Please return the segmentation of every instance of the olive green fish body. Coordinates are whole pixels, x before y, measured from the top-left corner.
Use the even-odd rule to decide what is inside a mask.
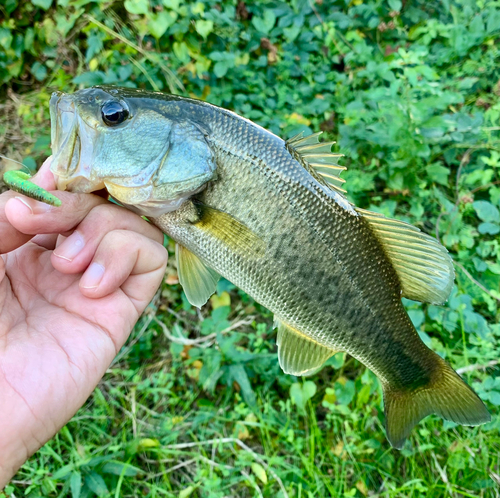
[[[180,281],[190,302],[201,307],[214,291],[220,274],[275,313],[279,361],[284,371],[295,375],[312,374],[336,351],[348,352],[377,374],[383,385],[388,439],[399,449],[413,426],[431,412],[465,425],[477,425],[490,419],[482,402],[445,361],[423,344],[403,307],[401,297],[438,304],[445,301],[453,285],[453,264],[444,247],[412,226],[351,205],[335,184],[340,173],[328,146],[316,142],[318,137],[296,137],[286,142],[253,123],[229,111],[196,100],[134,90],[97,87],[68,96],[54,95],[51,106],[54,158],[52,166],[60,188],[86,193],[103,187],[123,205],[147,216],[177,243],[177,259]]]
[[[290,154],[283,140],[229,114],[218,118],[210,127],[216,131],[211,137],[211,145],[217,151],[218,177],[199,197],[203,203],[233,216],[264,240],[267,248],[264,257],[252,258],[243,253],[237,261],[224,240],[206,237],[196,223],[182,223],[182,213],[169,213],[154,221],[160,228],[198,255],[211,267],[275,313],[277,317],[327,347],[350,353],[372,369],[380,378],[402,386],[418,377],[428,381],[427,357],[429,352],[418,336],[401,303],[399,280],[367,224],[353,209],[347,209],[336,202],[327,188],[314,180]]]

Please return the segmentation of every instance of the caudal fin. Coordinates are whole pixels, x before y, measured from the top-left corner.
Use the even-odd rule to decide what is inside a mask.
[[[393,447],[401,449],[412,428],[423,418],[431,414],[437,414],[446,419],[462,425],[476,426],[490,421],[491,417],[484,404],[477,395],[446,362],[436,355],[439,367],[429,384],[414,390],[394,389],[389,385],[384,385],[384,397],[387,438]]]

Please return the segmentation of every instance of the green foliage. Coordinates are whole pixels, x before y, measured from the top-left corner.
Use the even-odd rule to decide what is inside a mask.
[[[457,367],[489,406],[494,421],[480,428],[464,428],[430,417],[420,424],[401,453],[390,449],[383,434],[382,392],[375,376],[350,357],[335,355],[313,379],[296,379],[279,371],[270,313],[227,282],[220,282],[217,294],[200,314],[191,308],[175,279],[175,268],[170,265],[166,286],[138,325],[134,336],[83,410],[23,468],[6,493],[18,496],[167,496],[171,497],[278,496],[302,497],[325,496],[497,496],[499,439],[500,251],[500,3],[496,0],[390,0],[274,1],[88,0],[7,0],[0,5],[0,78],[4,100],[0,122],[0,152],[21,160],[31,168],[49,152],[48,98],[52,90],[72,91],[81,87],[104,83],[168,91],[205,100],[229,108],[286,138],[300,131],[325,131],[325,139],[338,140],[337,150],[345,154],[348,197],[357,205],[401,218],[440,238],[456,261],[456,285],[449,301],[442,308],[404,300],[411,318],[425,343]]]

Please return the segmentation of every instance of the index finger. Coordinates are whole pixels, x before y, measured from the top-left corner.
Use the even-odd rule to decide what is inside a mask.
[[[0,253],[7,253],[27,243],[34,235],[45,234],[64,233],[70,231],[82,221],[93,207],[108,202],[101,197],[91,194],[75,194],[67,192],[57,191],[57,195],[64,204],[60,207],[51,206],[11,192],[0,195]],[[33,182],[42,187],[49,190],[55,188],[55,181],[50,169],[50,157],[43,165],[38,173],[33,178]]]
[[[21,211],[30,210],[27,205],[23,206],[22,203],[28,203],[28,198],[12,191],[8,191],[0,195],[0,254],[9,252],[23,245],[31,239],[32,235],[25,234],[13,227],[7,217],[5,210],[6,204],[12,199],[17,198],[18,207]],[[50,170],[50,166],[52,157],[48,157],[45,161],[37,173],[33,177],[31,181],[43,188],[49,190],[54,190],[56,186],[54,177]]]

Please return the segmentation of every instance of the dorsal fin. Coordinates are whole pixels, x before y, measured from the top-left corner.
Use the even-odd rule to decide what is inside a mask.
[[[357,212],[365,219],[382,245],[398,276],[401,283],[403,296],[409,299],[436,304],[441,304],[446,301],[451,291],[454,281],[454,269],[452,260],[445,247],[440,244],[437,240],[422,232],[417,228],[405,222],[388,218],[381,214],[362,209],[356,208]]]
[[[322,132],[315,133],[304,138],[302,132],[286,141],[286,146],[288,150],[294,157],[298,157],[315,178],[319,177],[334,190],[343,195],[347,192],[339,186],[346,182],[340,177],[340,173],[348,168],[338,165],[338,160],[344,154],[332,153],[331,148],[335,142],[327,142],[319,143],[319,137]]]

